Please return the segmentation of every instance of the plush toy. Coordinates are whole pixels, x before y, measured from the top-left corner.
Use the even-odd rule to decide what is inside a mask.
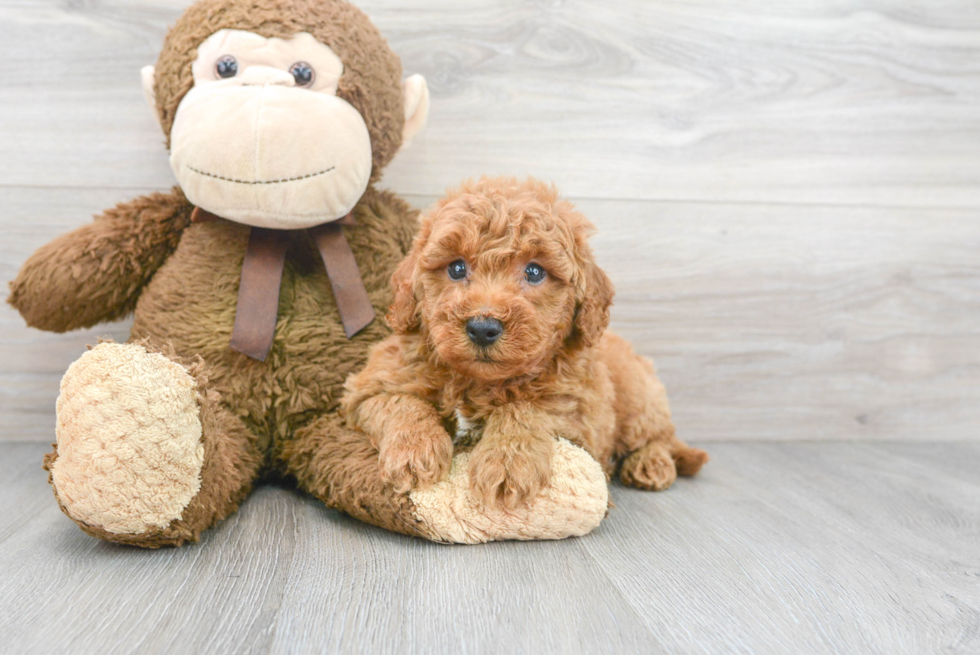
[[[437,489],[397,490],[382,480],[376,447],[364,433],[347,427],[338,411],[344,380],[364,365],[369,347],[389,333],[382,317],[390,302],[390,276],[410,248],[418,216],[397,196],[374,188],[385,166],[425,123],[429,101],[424,79],[416,75],[402,81],[401,63],[362,12],[340,0],[205,0],[190,7],[167,35],[157,66],[143,69],[144,88],[165,135],[179,187],[121,204],[36,251],[11,284],[10,300],[31,326],[58,333],[136,314],[129,343],[100,343],[71,365],[64,377],[57,405],[57,445],[44,461],[60,507],[88,534],[111,541],[153,548],[198,540],[202,532],[233,512],[261,477],[294,478],[300,487],[333,507],[384,528],[429,539],[472,542],[512,538],[556,538],[587,533],[603,518],[607,505],[606,481],[599,466],[584,450],[566,443],[551,455],[552,485],[511,513],[483,507],[468,494],[465,472]]]

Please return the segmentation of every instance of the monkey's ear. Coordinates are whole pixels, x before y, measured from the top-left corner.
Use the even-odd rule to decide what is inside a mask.
[[[423,128],[427,120],[429,105],[429,93],[426,82],[423,76],[418,73],[409,77],[402,83],[405,114],[405,121],[403,131],[401,149],[407,148],[416,134]]]
[[[392,276],[391,281],[394,297],[386,316],[387,322],[396,333],[405,334],[416,330],[421,326],[415,289],[415,280],[417,257],[415,250],[399,264]]]
[[[161,123],[160,116],[156,101],[155,90],[155,66],[146,66],[141,69],[142,84],[145,98],[159,124]]]

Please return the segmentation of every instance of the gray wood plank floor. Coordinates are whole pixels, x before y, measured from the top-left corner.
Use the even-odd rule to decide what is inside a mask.
[[[53,434],[57,383],[69,363],[100,336],[126,339],[127,322],[59,336],[32,331],[5,305],[0,312],[0,653],[500,653],[980,653],[980,64],[980,4],[972,0],[837,0],[822,2],[679,0],[359,0],[412,72],[426,75],[432,92],[431,123],[387,171],[383,183],[422,208],[461,178],[482,174],[532,174],[554,181],[597,225],[596,252],[619,288],[613,326],[659,362],[682,436],[709,449],[714,459],[701,476],[659,495],[614,488],[616,507],[595,534],[565,542],[446,547],[389,534],[340,515],[291,490],[263,486],[234,516],[195,546],[152,553],[113,546],[86,537],[58,511],[39,461]],[[119,201],[173,184],[160,133],[142,99],[138,68],[155,60],[164,34],[190,0],[0,0],[0,285],[11,279],[29,252]]]
[[[980,443],[864,443],[713,444],[713,460],[697,480],[682,480],[667,493],[655,494],[615,487],[616,507],[597,531],[586,537],[562,542],[506,543],[472,547],[442,546],[383,532],[340,515],[295,492],[275,487],[261,487],[237,514],[192,547],[152,552],[110,545],[83,535],[55,506],[39,462],[45,448],[38,444],[0,444],[0,636],[0,651],[12,653],[508,653],[914,653],[980,653]]]

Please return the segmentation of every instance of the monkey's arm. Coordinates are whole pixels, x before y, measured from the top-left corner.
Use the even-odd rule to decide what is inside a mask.
[[[53,332],[63,332],[121,318],[133,311],[142,289],[177,246],[182,232],[189,223],[192,208],[179,188],[169,193],[156,193],[122,203],[98,216],[92,223],[61,236],[39,249],[27,260],[10,286],[8,302],[18,310],[30,326]]]

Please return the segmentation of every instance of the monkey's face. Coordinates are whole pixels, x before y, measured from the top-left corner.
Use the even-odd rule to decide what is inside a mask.
[[[330,48],[305,32],[287,40],[263,37],[247,31],[220,30],[199,46],[193,68],[194,86],[179,104],[171,133],[171,166],[189,201],[229,220],[262,227],[291,229],[307,227],[346,215],[364,193],[371,172],[371,144],[366,124],[356,109],[335,95],[344,63]]]
[[[184,193],[193,204],[229,220],[253,226],[281,229],[301,229],[342,217],[351,211],[366,189],[372,174],[372,142],[365,119],[355,107],[336,94],[344,71],[344,62],[331,48],[304,31],[286,39],[267,38],[249,31],[224,29],[210,35],[198,48],[192,65],[193,85],[178,104],[170,133],[171,166]],[[410,101],[411,84],[405,83],[406,108]],[[144,75],[144,84],[152,86],[152,69]],[[415,96],[425,92],[423,81]]]

